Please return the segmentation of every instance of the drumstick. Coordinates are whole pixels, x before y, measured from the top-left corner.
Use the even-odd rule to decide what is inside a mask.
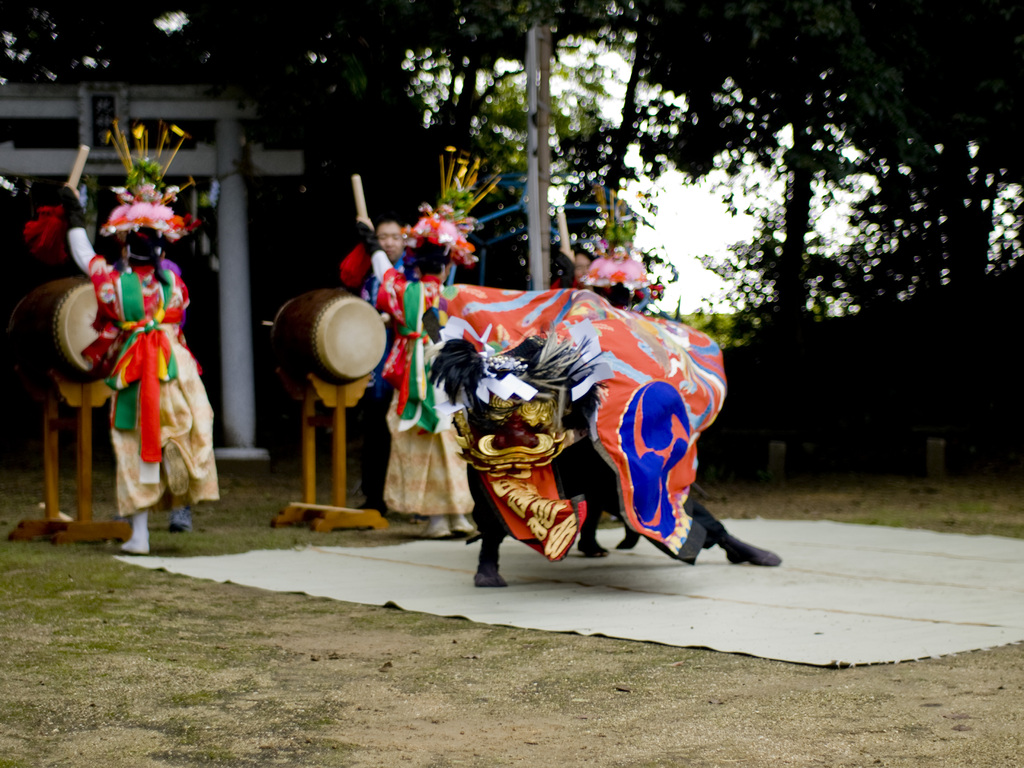
[[[74,188],[78,186],[90,149],[90,147],[85,145],[79,145],[75,160],[67,181],[68,186]]]
[[[357,218],[368,219],[368,213],[360,175],[353,173],[351,180],[357,215]]]
[[[557,211],[557,221],[560,238],[560,250],[568,257],[573,259],[573,253],[571,248],[566,216],[563,208]]]

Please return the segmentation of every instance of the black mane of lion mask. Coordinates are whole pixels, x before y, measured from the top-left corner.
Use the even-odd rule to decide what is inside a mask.
[[[594,373],[599,362],[568,339],[560,339],[552,333],[547,336],[530,336],[514,348],[500,354],[486,357],[479,353],[472,342],[462,339],[452,339],[445,342],[432,364],[431,377],[434,383],[442,387],[449,400],[466,404],[470,423],[478,427],[485,427],[503,419],[503,410],[515,408],[511,402],[506,408],[476,396],[485,378],[501,379],[512,374],[538,391],[533,400],[550,401],[555,405],[555,424],[566,430],[589,430],[600,402],[603,385],[598,382],[575,401],[570,400],[572,389]]]

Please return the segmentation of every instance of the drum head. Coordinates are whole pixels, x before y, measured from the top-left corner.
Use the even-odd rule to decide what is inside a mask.
[[[385,326],[379,314],[366,302],[353,296],[344,296],[324,308],[316,335],[317,355],[323,366],[344,381],[352,381],[361,378],[373,371],[385,352],[386,342]]]
[[[97,313],[97,304],[92,283],[84,277],[70,277],[56,280],[37,287],[24,297],[14,309],[8,327],[8,335],[14,360],[21,369],[34,375],[43,374],[53,370],[74,381],[92,381],[103,377],[103,371],[90,369],[82,353],[99,335],[93,326]]]
[[[54,318],[54,326],[55,338],[63,358],[76,369],[83,372],[87,372],[91,369],[81,352],[98,338],[99,334],[93,326],[97,312],[97,303],[92,283],[85,283],[69,291]]]

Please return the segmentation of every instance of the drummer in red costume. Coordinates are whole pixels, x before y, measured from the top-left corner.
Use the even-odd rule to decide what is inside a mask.
[[[117,461],[117,501],[119,514],[131,518],[132,536],[121,548],[128,554],[149,554],[148,512],[152,509],[167,509],[219,498],[212,434],[213,412],[199,376],[198,367],[179,329],[189,298],[184,281],[170,270],[158,268],[165,242],[175,242],[198,224],[175,214],[169,206],[179,189],[163,184],[164,165],[143,156],[132,159],[127,139],[115,126],[114,139],[129,176],[126,187],[115,190],[121,202],[101,230],[102,235],[116,236],[122,245],[122,258],[113,266],[95,253],[84,230],[84,219],[76,191],[65,187],[61,197],[69,218],[68,240],[73,259],[92,280],[98,303],[96,326],[100,337],[82,353],[95,367],[113,363],[107,382],[115,391],[111,414],[111,433]]]
[[[466,155],[450,156],[447,168],[442,160],[443,186],[441,202],[435,209],[425,203],[420,209],[421,217],[414,226],[405,230],[407,246],[403,262],[413,279],[394,267],[383,249],[362,250],[362,264],[348,264],[360,275],[372,270],[380,284],[376,307],[391,317],[396,339],[385,361],[383,378],[396,389],[387,417],[392,443],[384,494],[387,507],[430,518],[424,537],[443,538],[468,534],[475,529],[467,517],[474,504],[449,418],[435,411],[434,389],[429,380],[429,339],[424,326],[424,313],[438,311],[444,279],[452,262],[468,266],[476,262],[473,246],[465,239],[476,223],[467,213],[494,185],[474,194],[473,190],[478,162],[470,167]]]

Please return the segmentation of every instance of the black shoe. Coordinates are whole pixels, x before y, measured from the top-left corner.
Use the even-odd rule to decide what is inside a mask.
[[[192,516],[190,506],[186,506],[173,509],[171,512],[169,526],[169,532],[174,533],[192,532]]]
[[[615,548],[619,550],[629,550],[634,548],[638,542],[640,537],[640,534],[633,530],[626,527],[624,538]]]
[[[730,535],[726,534],[719,544],[726,552],[729,563],[738,564],[747,562],[756,566],[773,567],[781,565],[782,559],[777,555],[767,550],[763,550],[743,542]]]
[[[589,558],[601,558],[609,556],[609,552],[598,544],[596,541],[589,542],[585,545],[584,542],[580,541],[577,546],[579,552]]]

